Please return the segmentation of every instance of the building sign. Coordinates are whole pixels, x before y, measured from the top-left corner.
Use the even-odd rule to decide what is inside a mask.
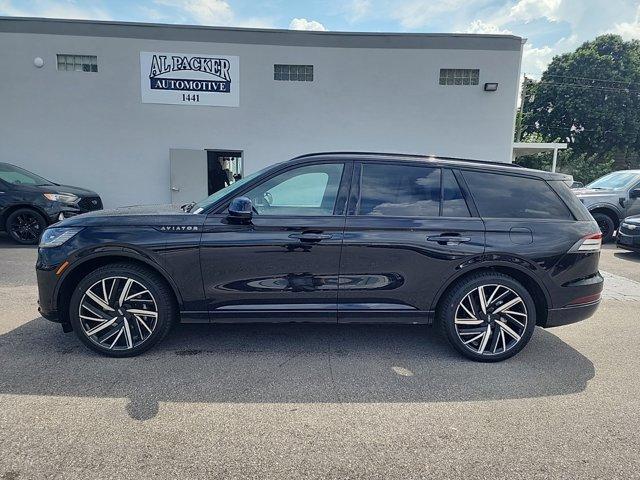
[[[236,107],[239,105],[239,58],[235,56],[146,52],[140,52],[141,78],[142,103],[180,104],[189,105],[224,106]]]

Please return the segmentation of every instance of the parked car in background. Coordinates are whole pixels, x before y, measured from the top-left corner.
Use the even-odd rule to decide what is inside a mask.
[[[297,322],[437,324],[454,349],[476,361],[499,361],[513,356],[527,344],[536,326],[549,327],[575,322],[593,315],[599,303],[604,281],[598,270],[601,234],[594,219],[568,188],[566,176],[504,164],[420,156],[362,153],[309,154],[247,176],[194,205],[134,207],[91,213],[65,220],[44,231],[37,262],[40,312],[44,317],[61,323],[64,331],[73,331],[86,346],[102,354],[121,357],[140,354],[164,338],[175,321],[210,323],[243,322]]]
[[[64,219],[82,213],[102,209],[102,201],[98,194],[90,190],[55,183],[17,166],[6,163],[0,163],[0,230],[5,230],[13,240],[22,244],[37,244],[43,232],[47,226]]]
[[[572,181],[570,187],[571,188],[573,189],[582,188],[584,187],[584,183],[582,182],[576,181]]]
[[[573,190],[592,215],[598,224],[603,235],[603,242],[611,241],[623,218],[634,215],[640,214],[640,170],[625,170],[610,173],[588,184],[583,188]]]
[[[640,252],[640,215],[626,217],[621,223],[618,231],[617,240],[617,246],[620,248],[638,252]]]

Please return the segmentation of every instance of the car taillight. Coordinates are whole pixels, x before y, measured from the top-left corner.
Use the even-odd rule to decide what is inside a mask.
[[[601,250],[602,240],[602,233],[598,232],[598,233],[588,235],[584,237],[577,242],[572,247],[569,251],[569,253],[586,253],[597,252]]]

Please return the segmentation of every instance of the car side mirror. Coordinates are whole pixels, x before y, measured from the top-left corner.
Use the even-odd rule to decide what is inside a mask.
[[[640,198],[640,188],[634,188],[636,189],[632,189],[629,193],[629,198]]]
[[[245,197],[237,197],[232,200],[229,206],[228,211],[228,215],[229,219],[233,219],[237,221],[244,221],[251,220],[253,213],[253,207],[252,202],[249,198]]]

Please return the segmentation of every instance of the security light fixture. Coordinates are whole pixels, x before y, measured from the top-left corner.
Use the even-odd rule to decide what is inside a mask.
[[[498,83],[485,83],[484,86],[484,91],[493,92],[497,91],[498,87]]]

